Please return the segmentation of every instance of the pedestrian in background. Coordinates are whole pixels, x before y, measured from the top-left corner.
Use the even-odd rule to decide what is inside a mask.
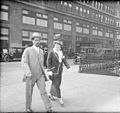
[[[63,51],[62,53],[61,48],[62,42],[58,40],[54,41],[54,47],[48,54],[47,62],[47,66],[51,73],[48,74],[50,74],[49,78],[50,78],[52,82],[50,91],[50,95],[49,97],[53,100],[58,99],[61,105],[65,104],[64,103],[61,97],[61,92],[60,87],[62,78],[63,68],[63,62],[65,66],[70,70],[70,67],[64,55],[63,56]],[[54,36],[57,38],[61,36],[58,34]]]
[[[26,112],[32,112],[31,106],[32,100],[33,89],[35,84],[36,83],[41,95],[43,101],[46,109],[49,112],[53,111],[52,110],[52,105],[50,100],[46,92],[45,85],[45,73],[43,63],[44,58],[43,54],[43,50],[39,48],[40,42],[41,37],[40,34],[35,32],[36,33],[33,33],[31,40],[32,40],[33,46],[29,47],[26,48],[23,53],[21,61],[23,70],[24,70],[24,81],[26,81]]]
[[[46,69],[47,67],[47,60],[48,52],[47,48],[44,48],[44,65]]]

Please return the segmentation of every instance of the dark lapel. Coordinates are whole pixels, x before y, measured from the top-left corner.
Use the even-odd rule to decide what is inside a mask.
[[[53,52],[58,61],[59,61],[59,57],[57,53],[53,50]]]

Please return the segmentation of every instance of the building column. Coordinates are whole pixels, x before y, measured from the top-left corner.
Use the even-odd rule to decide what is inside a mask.
[[[53,43],[54,31],[54,27],[53,18],[53,14],[49,14],[48,25],[48,51],[50,51],[53,47]]]
[[[106,48],[107,44],[107,39],[105,35],[106,35],[106,28],[103,28],[103,48]]]
[[[117,49],[117,45],[118,47],[117,43],[118,45],[117,40],[117,34],[116,30],[114,30],[113,35],[114,40],[113,45],[113,49]]]
[[[76,22],[77,21],[73,20],[72,24],[71,28],[72,26],[72,46],[74,53],[76,50]]]
[[[21,6],[20,8],[19,4],[15,3],[11,5],[10,10],[10,40],[9,44],[10,42],[10,47],[21,47],[22,45],[22,37],[21,34],[22,36],[21,29],[22,27],[21,26],[22,22],[21,24],[21,17],[22,19],[21,14]]]

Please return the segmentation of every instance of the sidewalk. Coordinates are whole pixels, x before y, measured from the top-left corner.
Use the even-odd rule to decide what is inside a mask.
[[[64,107],[60,106],[60,104],[56,101],[52,102],[54,107],[53,108],[54,111],[61,112],[108,112],[120,112],[120,80],[118,80],[118,77],[110,76],[98,75],[92,74],[78,73],[78,65],[72,65],[71,67],[72,71],[70,73],[65,67],[64,69],[62,83],[61,87],[62,93],[62,97],[64,101]],[[1,87],[0,99],[1,105],[0,104],[1,112],[9,112],[7,111],[14,112],[24,112],[25,110],[25,83],[21,82],[20,83],[16,83],[11,85],[8,85]],[[44,112],[45,110],[45,108],[41,99],[41,97],[37,88],[36,85],[35,85],[33,93],[33,97],[32,108],[35,112]],[[49,92],[51,81],[47,82],[46,83],[47,92]]]

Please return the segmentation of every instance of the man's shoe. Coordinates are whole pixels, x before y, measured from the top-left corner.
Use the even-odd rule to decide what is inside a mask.
[[[25,110],[27,111],[25,112],[33,112],[30,108]]]
[[[48,113],[53,113],[53,110],[51,109],[46,112]]]

